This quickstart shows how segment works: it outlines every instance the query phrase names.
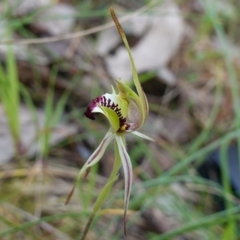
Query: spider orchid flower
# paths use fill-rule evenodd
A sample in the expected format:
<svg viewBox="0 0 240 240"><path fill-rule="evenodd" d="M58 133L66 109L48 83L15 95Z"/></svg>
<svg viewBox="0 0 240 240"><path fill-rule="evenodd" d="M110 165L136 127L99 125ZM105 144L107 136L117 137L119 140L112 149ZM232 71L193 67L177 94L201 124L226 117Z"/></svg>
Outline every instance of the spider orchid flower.
<svg viewBox="0 0 240 240"><path fill-rule="evenodd" d="M106 93L94 99L88 106L84 114L84 115L90 119L95 120L95 113L101 113L106 117L110 124L110 128L105 136L97 148L89 158L80 171L78 178L84 176L89 168L98 162L102 157L108 145L114 140L116 143L123 167L125 182L124 214L124 224L126 219L126 215L128 207L133 177L132 170L132 166L131 161L126 149L124 135L128 133L131 133L148 140L153 141L151 138L137 131L145 122L148 115L148 102L140 84L134 62L127 39L119 22L112 8L110 8L110 12L121 37L125 45L130 58L132 68L134 85L136 86L137 93L132 90L127 84L119 80L116 81L116 90L112 85L112 93ZM125 230L125 223L124 228Z"/></svg>

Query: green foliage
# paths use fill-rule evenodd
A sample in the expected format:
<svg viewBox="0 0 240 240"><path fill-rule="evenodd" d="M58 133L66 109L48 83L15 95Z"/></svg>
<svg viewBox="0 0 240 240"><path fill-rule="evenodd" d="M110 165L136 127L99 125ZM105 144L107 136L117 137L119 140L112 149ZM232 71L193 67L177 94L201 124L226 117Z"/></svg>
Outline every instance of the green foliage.
<svg viewBox="0 0 240 240"><path fill-rule="evenodd" d="M6 70L1 64L0 67L0 99L3 105L8 121L11 132L15 143L16 150L18 153L18 147L20 147L20 137L19 114L19 84L17 68L15 58L13 52L12 46L8 45L7 57L6 62Z"/></svg>
<svg viewBox="0 0 240 240"><path fill-rule="evenodd" d="M135 213L129 214L127 226L130 230L147 208L157 209L178 220L182 224L169 232L161 235L153 232L147 233L147 239L156 240L172 240L183 235L190 236L190 239L213 240L232 240L239 239L237 229L240 220L238 203L239 199L233 196L230 186L227 157L227 148L231 142L237 142L240 150L240 124L238 71L232 63L227 41L229 38L236 42L240 15L229 16L218 11L217 5L219 1L198 1L203 8L202 14L192 13L185 17L196 23L196 46L198 39L211 39L213 35L220 39L221 52L205 50L196 51L193 45L189 46L186 58L188 62L188 68L185 73L184 77L189 84L196 83L199 76L206 66L212 70L216 79L216 84L214 88L214 104L204 126L196 137L185 145L161 144L160 140L156 144L168 152L175 159L175 165L166 172L161 169L157 160L153 158L150 147L141 139L128 148L134 165L134 174L138 176L141 181L133 186L129 208ZM110 193L109 192L117 176L118 165L104 189L100 192L107 179L99 180L98 167L92 169L87 181L82 181L79 187L80 192L77 200L68 207L63 207L67 190L55 195L51 198L46 199L51 189L43 189L47 186L56 186L56 181L62 171L66 174L65 178L70 182L68 174L72 171L76 176L76 171L60 163L54 165L55 169L44 175L46 182L36 181L35 168L26 168L17 167L13 171L1 170L0 175L2 186L0 193L0 239L15 239L21 234L28 239L41 239L34 233L43 226L51 229L53 236L48 239L78 239L80 234L84 234L83 227L91 216L85 232L92 223L92 227L89 231L90 239L122 239L121 229L113 234L113 225L118 225L123 212L117 213L112 210L122 209L124 192L121 190L123 185L120 179ZM0 100L6 113L17 151L20 143L19 111L20 93L37 123L36 107L31 95L26 87L19 84L17 67L12 45L8 45L6 64L0 64ZM44 102L45 120L43 128L39 130L38 140L41 150L40 157L48 159L51 149L49 145L52 129L62 120L67 102L71 96L71 91L76 85L77 79L69 79L72 87L63 93L57 102L55 88L57 69L53 68L47 91L47 97ZM216 148L220 149L223 185L199 178L193 168L199 164ZM83 131L71 141L83 141L90 131L97 143L102 138L103 130L82 117L82 110L71 106L66 118L81 124ZM226 85L231 94L233 102L234 117L224 125L215 124L222 106L221 101ZM108 10L105 6L98 10L92 10L93 4L86 0L82 4L76 1L78 9L82 10L75 18L80 19L96 16L107 16ZM198 203L185 202L172 190L172 186L177 183L183 183L192 187L189 191L196 193L200 199ZM23 19L12 19L12 27L25 37L31 37L29 30L24 25L32 22L38 12ZM39 217L34 214L38 203L36 195L31 193L32 188L41 188L42 205L49 205L50 209ZM204 203L214 204L212 195L217 195L223 198L227 209L216 214ZM139 156L146 156L153 171L153 177L143 168L139 167ZM90 95L94 97L100 94L99 85L99 79L95 79ZM142 82L147 82L156 73L146 73L139 77ZM92 220L95 215L104 219L104 227L97 222ZM222 69L226 70L226 83L222 81ZM150 109L155 111L160 107L150 103ZM195 103L189 101L188 109L193 110ZM189 0L183 0L178 3L188 6ZM56 188L67 188L64 184L59 184ZM233 6L239 7L235 1L231 1ZM93 208L94 203L100 194L99 199ZM103 204L107 194L109 199ZM101 206L105 209L98 212ZM166 108L160 110L166 113ZM6 13L10 19L10 12ZM48 162L50 170L52 165Z"/></svg>

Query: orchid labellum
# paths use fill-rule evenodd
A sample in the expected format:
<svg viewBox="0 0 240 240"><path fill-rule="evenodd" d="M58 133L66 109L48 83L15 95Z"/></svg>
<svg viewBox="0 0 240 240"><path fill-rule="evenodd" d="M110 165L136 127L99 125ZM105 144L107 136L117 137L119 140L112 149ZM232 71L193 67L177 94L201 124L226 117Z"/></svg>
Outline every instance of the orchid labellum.
<svg viewBox="0 0 240 240"><path fill-rule="evenodd" d="M121 26L112 8L110 8L111 15L128 52L132 68L133 76L133 81L137 91L135 93L127 84L120 80L116 80L116 89L112 88L112 93L106 93L94 99L88 106L84 114L90 119L95 120L95 113L101 113L106 117L110 124L110 128L105 136L97 148L89 158L80 171L78 178L79 179L85 175L88 169L99 161L102 157L108 145L113 141L115 141L122 165L124 173L125 183L124 213L124 230L125 226L126 215L128 207L133 177L132 174L132 166L131 161L125 146L125 140L124 138L125 134L132 133L138 136L152 141L152 139L145 135L137 131L145 122L148 115L148 102L140 84L133 58L128 42ZM73 189L67 200L68 202L73 192Z"/></svg>

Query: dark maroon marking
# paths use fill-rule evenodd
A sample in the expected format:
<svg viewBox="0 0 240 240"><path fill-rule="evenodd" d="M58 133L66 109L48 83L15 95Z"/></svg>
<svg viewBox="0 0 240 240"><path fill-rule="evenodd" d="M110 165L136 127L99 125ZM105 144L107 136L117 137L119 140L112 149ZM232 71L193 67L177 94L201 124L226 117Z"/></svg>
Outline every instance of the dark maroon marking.
<svg viewBox="0 0 240 240"><path fill-rule="evenodd" d="M84 111L84 115L88 118L92 120L95 120L94 113L92 113L92 110L96 107L96 103L95 102L91 102L93 103L89 104L85 112Z"/></svg>
<svg viewBox="0 0 240 240"><path fill-rule="evenodd" d="M90 168L88 168L85 173L83 177L83 179L86 179L89 174L90 170Z"/></svg>
<svg viewBox="0 0 240 240"><path fill-rule="evenodd" d="M114 110L116 106L114 103L112 103L111 108L112 109Z"/></svg>
<svg viewBox="0 0 240 240"><path fill-rule="evenodd" d="M110 108L111 106L110 107L111 100L109 98L108 101L107 107Z"/></svg>
<svg viewBox="0 0 240 240"><path fill-rule="evenodd" d="M126 118L123 118L121 111L121 108L118 108L118 104L116 104L113 102L111 102L111 99L108 99L104 96L100 96L96 98L88 105L88 106L85 112L84 111L84 115L88 118L92 120L95 120L94 112L93 114L92 112L95 107L99 104L102 106L104 106L111 109L115 111L119 119L119 124L120 126L118 131L120 132L122 127L125 126L124 130L128 130L129 126L130 125L126 124Z"/></svg>

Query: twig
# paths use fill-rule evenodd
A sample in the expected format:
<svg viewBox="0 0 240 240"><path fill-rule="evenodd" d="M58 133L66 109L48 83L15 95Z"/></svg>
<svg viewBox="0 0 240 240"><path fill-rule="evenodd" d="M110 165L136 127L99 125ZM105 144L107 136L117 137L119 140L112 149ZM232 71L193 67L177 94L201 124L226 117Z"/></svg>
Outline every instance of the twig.
<svg viewBox="0 0 240 240"><path fill-rule="evenodd" d="M99 26L95 27L85 30L73 33L69 33L64 35L58 36L49 37L38 39L32 39L16 40L4 41L0 42L0 45L5 44L18 44L25 45L34 44L38 44L50 42L54 42L62 40L64 40L81 37L95 33L109 28L114 26L114 24L111 20L111 22L106 23ZM134 12L118 19L121 23L126 21L132 18L133 17L138 15L146 11L160 1L156 0L140 8Z"/></svg>

